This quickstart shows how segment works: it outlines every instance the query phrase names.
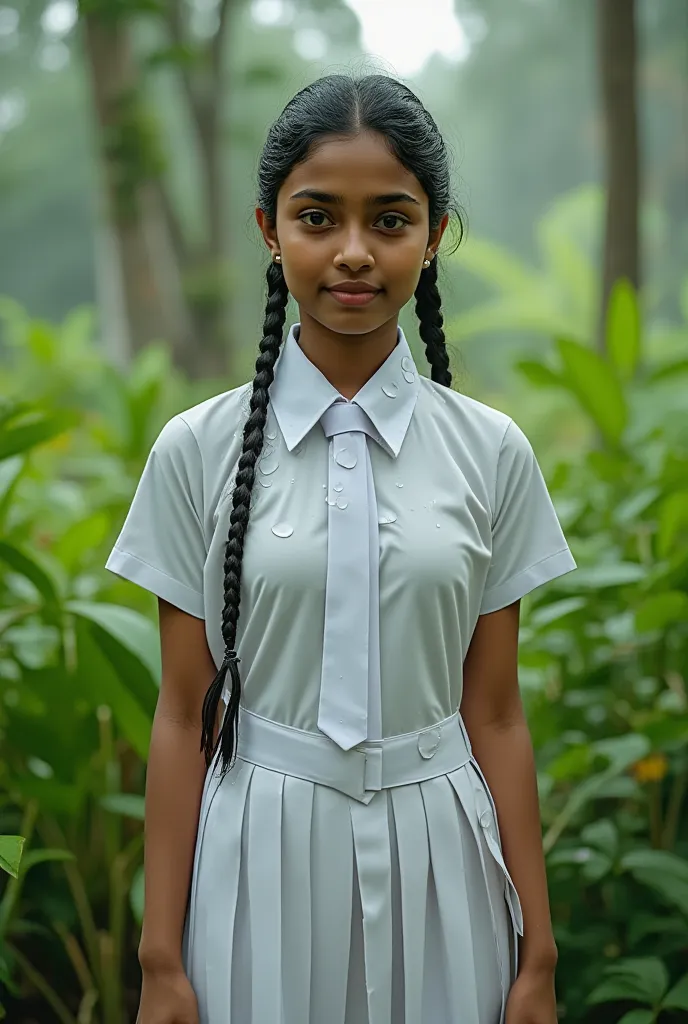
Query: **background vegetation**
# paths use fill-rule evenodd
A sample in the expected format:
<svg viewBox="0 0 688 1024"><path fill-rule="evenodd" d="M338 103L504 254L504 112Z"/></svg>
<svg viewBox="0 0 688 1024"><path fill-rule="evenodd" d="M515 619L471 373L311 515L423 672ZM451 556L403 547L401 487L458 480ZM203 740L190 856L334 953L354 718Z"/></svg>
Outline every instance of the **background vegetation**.
<svg viewBox="0 0 688 1024"><path fill-rule="evenodd" d="M0 11L0 841L0 1002L16 1024L123 1024L134 1019L140 978L136 955L142 908L142 792L160 666L154 598L102 569L154 436L172 414L249 377L262 315L264 255L253 227L253 170L266 124L294 90L321 72L362 63L375 3L333 1L83 0L78 10L65 0L5 0ZM688 60L688 7L627 0L455 0L458 48L401 71L436 115L457 155L457 186L469 215L470 237L442 270L447 330L461 388L513 414L532 437L580 569L534 595L524 608L520 679L536 747L551 897L559 952L560 1019L588 1024L677 1024L688 1019L688 283ZM409 62L430 2L386 8L381 47L394 40ZM410 308L401 318L422 366Z"/></svg>

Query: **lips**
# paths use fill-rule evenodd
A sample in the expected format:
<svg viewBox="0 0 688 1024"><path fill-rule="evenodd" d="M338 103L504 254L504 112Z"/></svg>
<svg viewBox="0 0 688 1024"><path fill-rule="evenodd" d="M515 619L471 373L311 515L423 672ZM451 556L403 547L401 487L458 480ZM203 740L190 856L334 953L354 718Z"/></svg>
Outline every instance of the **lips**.
<svg viewBox="0 0 688 1024"><path fill-rule="evenodd" d="M343 282L332 286L327 290L347 294L363 294L367 293L374 294L381 290L367 284L355 282Z"/></svg>

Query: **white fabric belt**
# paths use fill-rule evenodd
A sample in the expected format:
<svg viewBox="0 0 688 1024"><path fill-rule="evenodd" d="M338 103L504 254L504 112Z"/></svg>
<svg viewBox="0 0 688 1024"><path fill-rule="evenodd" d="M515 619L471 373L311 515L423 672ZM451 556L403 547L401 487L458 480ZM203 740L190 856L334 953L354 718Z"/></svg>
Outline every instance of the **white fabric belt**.
<svg viewBox="0 0 688 1024"><path fill-rule="evenodd" d="M264 768L333 788L363 803L368 803L375 793L383 789L419 782L452 772L471 761L471 746L463 721L458 711L447 719L419 731L374 741L366 741L346 751L324 735L273 722L241 707L239 713L237 758Z"/></svg>

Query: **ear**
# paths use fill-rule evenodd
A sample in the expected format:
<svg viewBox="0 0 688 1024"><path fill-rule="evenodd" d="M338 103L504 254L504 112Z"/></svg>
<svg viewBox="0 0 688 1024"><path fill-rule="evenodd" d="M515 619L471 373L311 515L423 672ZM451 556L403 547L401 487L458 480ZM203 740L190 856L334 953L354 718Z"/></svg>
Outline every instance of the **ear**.
<svg viewBox="0 0 688 1024"><path fill-rule="evenodd" d="M434 231L430 232L428 242L428 248L431 248L435 252L437 252L443 235L449 222L449 213L446 213L442 219L438 227Z"/></svg>
<svg viewBox="0 0 688 1024"><path fill-rule="evenodd" d="M280 248L276 230L276 225L270 222L262 208L256 207L255 212L256 220L263 236L265 242L272 256L279 252Z"/></svg>

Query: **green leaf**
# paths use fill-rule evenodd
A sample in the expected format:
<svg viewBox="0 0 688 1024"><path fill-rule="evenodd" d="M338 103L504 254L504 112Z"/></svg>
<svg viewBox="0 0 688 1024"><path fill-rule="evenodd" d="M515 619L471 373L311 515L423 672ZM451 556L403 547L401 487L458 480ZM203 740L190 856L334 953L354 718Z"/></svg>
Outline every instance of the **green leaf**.
<svg viewBox="0 0 688 1024"><path fill-rule="evenodd" d="M611 291L607 313L606 336L607 351L610 359L622 379L629 380L634 376L640 357L640 322L636 292L630 281L625 278L618 278Z"/></svg>
<svg viewBox="0 0 688 1024"><path fill-rule="evenodd" d="M572 597L548 603L530 612L528 619L529 624L534 628L542 628L586 607L586 599L579 597Z"/></svg>
<svg viewBox="0 0 688 1024"><path fill-rule="evenodd" d="M619 524L633 524L656 500L661 494L660 488L651 485L632 494L625 500L619 503L614 510L613 515L614 521Z"/></svg>
<svg viewBox="0 0 688 1024"><path fill-rule="evenodd" d="M657 367L648 374L648 382L653 383L660 382L664 380L683 375L688 373L688 358L682 358L677 360L673 360Z"/></svg>
<svg viewBox="0 0 688 1024"><path fill-rule="evenodd" d="M635 1009L630 1011L622 1017L618 1024L654 1024L656 1018L655 1014L652 1010L640 1009Z"/></svg>
<svg viewBox="0 0 688 1024"><path fill-rule="evenodd" d="M680 1009L688 1010L688 974L685 974L669 992L665 997L662 1004L663 1008Z"/></svg>
<svg viewBox="0 0 688 1024"><path fill-rule="evenodd" d="M143 866L137 869L133 878L130 890L130 904L134 918L140 926L143 922L145 898L145 879Z"/></svg>
<svg viewBox="0 0 688 1024"><path fill-rule="evenodd" d="M565 805L557 815L543 839L545 853L548 854L570 821L588 802L597 797L607 784L648 753L650 745L645 736L629 733L624 736L614 737L596 742L591 745L594 751L609 759L610 763L603 771L585 778L570 794Z"/></svg>
<svg viewBox="0 0 688 1024"><path fill-rule="evenodd" d="M56 849L36 849L28 852L22 860L21 869L21 873L24 874L31 868L39 864L49 862L60 862L71 861L75 859L74 854L68 850Z"/></svg>
<svg viewBox="0 0 688 1024"><path fill-rule="evenodd" d="M621 1000L635 1000L647 1003L654 1008L658 1006L668 986L668 972L662 961L654 957L630 958L619 961L607 970L607 980L603 981L588 998L587 1003L591 1004Z"/></svg>
<svg viewBox="0 0 688 1024"><path fill-rule="evenodd" d="M621 439L628 420L627 403L618 377L608 362L593 350L571 339L559 338L557 345L564 368L562 375L563 383L576 397L583 408L587 411L606 440L612 445L617 445Z"/></svg>
<svg viewBox="0 0 688 1024"><path fill-rule="evenodd" d="M27 578L36 588L49 605L58 605L60 600L57 585L47 572L33 559L16 547L0 540L0 560L13 571Z"/></svg>
<svg viewBox="0 0 688 1024"><path fill-rule="evenodd" d="M129 677L120 675L98 641L103 639L98 632L98 627L78 617L76 621L77 653L77 667L71 678L75 689L94 707L104 704L110 707L119 729L130 745L143 760L147 759L152 721L152 716L137 699ZM132 657L131 662L136 663Z"/></svg>
<svg viewBox="0 0 688 1024"><path fill-rule="evenodd" d="M71 601L66 604L67 610L93 624L104 634L96 633L96 638L104 651L116 667L129 674L131 687L145 705L154 710L161 673L161 660L159 634L155 625L152 621L134 610L126 607L102 602Z"/></svg>
<svg viewBox="0 0 688 1024"><path fill-rule="evenodd" d="M13 877L17 878L22 857L22 853L25 841L25 837L17 836L0 835L0 868Z"/></svg>
<svg viewBox="0 0 688 1024"><path fill-rule="evenodd" d="M537 287L539 280L538 272L507 248L483 238L474 237L450 258L459 264L463 270L467 270L475 275L501 293L518 295Z"/></svg>
<svg viewBox="0 0 688 1024"><path fill-rule="evenodd" d="M665 558L671 554L676 538L680 531L688 527L688 489L672 493L663 503L659 511L657 548L660 557Z"/></svg>
<svg viewBox="0 0 688 1024"><path fill-rule="evenodd" d="M589 824L582 830L581 837L583 841L595 847L605 853L609 858L614 858L617 852L618 846L618 833L615 823L609 819L599 819Z"/></svg>
<svg viewBox="0 0 688 1024"><path fill-rule="evenodd" d="M627 853L621 860L621 868L629 871L638 882L654 890L663 900L677 907L688 916L688 861L668 851L645 849L635 849Z"/></svg>
<svg viewBox="0 0 688 1024"><path fill-rule="evenodd" d="M602 563L597 565L583 566L571 575L571 580L567 583L567 576L557 583L562 588L570 587L575 589L594 590L609 587L621 586L636 583L644 579L648 571L638 563L628 562L613 562L608 564Z"/></svg>
<svg viewBox="0 0 688 1024"><path fill-rule="evenodd" d="M60 410L48 413L40 410L23 406L17 415L7 418L0 429L0 461L33 448L57 436L79 424L80 416L71 410Z"/></svg>
<svg viewBox="0 0 688 1024"><path fill-rule="evenodd" d="M650 597L635 610L635 622L636 630L641 633L664 629L670 625L675 623L688 621L688 595L681 591L667 591L667 592Z"/></svg>
<svg viewBox="0 0 688 1024"><path fill-rule="evenodd" d="M519 372L532 384L538 387L562 387L562 379L560 375L545 364L532 360L522 360L515 363L515 368Z"/></svg>
<svg viewBox="0 0 688 1024"><path fill-rule="evenodd" d="M145 797L135 794L120 793L116 794L110 794L101 798L100 803L106 810L119 815L136 819L137 820L144 821L145 801Z"/></svg>

